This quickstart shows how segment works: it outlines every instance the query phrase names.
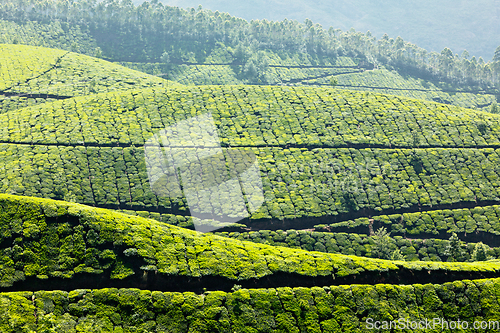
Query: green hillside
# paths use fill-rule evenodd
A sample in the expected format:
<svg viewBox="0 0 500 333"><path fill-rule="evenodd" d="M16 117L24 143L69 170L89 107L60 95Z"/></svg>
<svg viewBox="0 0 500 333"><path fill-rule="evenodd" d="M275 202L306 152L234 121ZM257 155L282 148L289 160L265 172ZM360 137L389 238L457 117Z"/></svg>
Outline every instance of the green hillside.
<svg viewBox="0 0 500 333"><path fill-rule="evenodd" d="M302 288L241 289L233 292L207 292L200 295L189 292L164 292L133 289L81 289L73 291L51 291L0 293L0 301L5 305L0 327L5 333L53 331L58 332L183 332L191 331L202 332L360 332L373 330L377 318L377 327L382 328L383 322L395 321L399 328L414 332L441 331L450 325L459 326L465 331L474 331L474 324L479 329L486 327L485 331L495 331L498 327L498 279L456 281L452 283L436 284L393 285L381 284L374 286L360 285ZM430 329L418 329L426 325L424 318L438 314L439 322L428 319Z"/></svg>
<svg viewBox="0 0 500 333"><path fill-rule="evenodd" d="M211 288L224 289L231 285L231 281L246 285L251 283L281 286L306 282L301 277L323 277L316 282L312 280L307 284L326 283L334 284L375 279L398 282L402 281L398 271L403 271L429 279L451 279L455 276L474 278L497 275L500 270L500 263L493 261L486 263L453 263L390 261L308 251L252 243L209 234L203 234L151 220L65 202L6 195L1 195L2 267L0 282L3 288L22 284L22 289L28 289L59 286L66 289L87 288L93 283L106 286L119 285L113 280L123 280L134 286L142 283L160 290L198 290L202 287L196 281L181 283L177 276L196 277L213 277L205 282ZM155 281L148 281L148 274L154 272ZM293 281L285 282L280 279L286 276ZM443 276L443 272L449 272L450 278ZM267 276L264 282L258 281Z"/></svg>
<svg viewBox="0 0 500 333"><path fill-rule="evenodd" d="M249 218L264 225L266 219L286 221L308 225L338 222L356 217L396 212L423 207L427 209L461 208L462 203L473 205L490 205L499 201L498 184L498 151L500 127L499 116L445 105L376 94L333 89L254 86L205 86L116 92L68 99L8 112L0 115L1 163L6 172L1 175L1 192L60 199L73 196L77 202L111 208L157 211L179 215L186 215L186 199L170 193L158 195L149 183L144 144L162 129L193 116L208 114L212 116L227 159L234 152L249 150L256 156L260 170L265 201ZM302 221L313 217L324 219L320 221ZM195 149L185 148L186 154Z"/></svg>
<svg viewBox="0 0 500 333"><path fill-rule="evenodd" d="M133 63L121 62L121 65L165 78L187 85L227 85L253 83L274 85L301 86L331 86L331 81L336 79L336 87L340 89L369 91L431 101L491 112L492 106L497 104L496 92L481 90L460 88L441 82L431 81L399 72L382 66L368 70L357 66L358 59L339 57L331 64L312 64L308 61L296 59L283 60L278 56L268 53L269 66L265 72L264 77L259 80L250 79L240 74L240 67L235 65L199 64L168 65L160 63Z"/></svg>
<svg viewBox="0 0 500 333"><path fill-rule="evenodd" d="M115 145L144 145L158 130L191 117L211 112L224 145L256 147L262 146L349 147L363 144L367 147L403 148L436 147L450 148L457 147L496 147L499 142L500 126L496 115L440 104L365 92L346 91L329 88L258 86L202 86L130 91L81 97L24 109L0 115L0 122L10 125L0 127L0 140L6 142L52 144L84 142L88 144ZM84 120L78 127L80 131L73 131L78 119Z"/></svg>
<svg viewBox="0 0 500 333"><path fill-rule="evenodd" d="M498 274L498 262L478 263L418 263L394 262L349 256L324 254L249 243L208 234L202 234L142 218L60 201L4 195L0 195L1 256L2 260L1 281L3 288L10 286L30 290L53 286L69 291L31 291L2 292L0 296L3 316L0 322L2 332L85 332L116 331L120 332L185 331L192 329L203 332L247 331L252 328L254 332L357 331L373 321L395 321L401 318L411 322L433 315L448 321L481 321L497 323L498 279L450 281L459 276L463 278ZM420 284L399 284L397 270L403 270ZM112 288L124 285L155 286L156 291ZM302 282L299 276L308 276L308 287L288 287ZM87 284L96 283L111 287L91 290ZM355 284L366 280L385 284L367 285ZM424 284L441 279L443 284ZM214 277L205 283L200 283L205 277Z"/></svg>
<svg viewBox="0 0 500 333"><path fill-rule="evenodd" d="M221 12L199 9L188 10L147 2L140 6L118 1L96 4L77 1L68 5L62 1L49 1L42 7L29 5L25 0L5 1L0 10L1 42L53 47L104 58L144 72L186 84L204 85L211 84L327 85L334 80L339 88L367 90L497 112L500 50L491 49L492 61L486 62L477 55L466 53L455 55L448 47L439 52L430 52L399 37L385 35L378 39L369 33L365 34L354 30L342 31L336 26L322 26L307 20L303 23L286 19L282 21L254 20L250 22ZM14 15L16 7L26 9Z"/></svg>
<svg viewBox="0 0 500 333"><path fill-rule="evenodd" d="M166 87L179 84L136 71L102 60L79 54L60 50L39 47L20 45L0 44L1 73L0 78L1 113L35 104L78 96L93 94L101 92L128 90L132 87Z"/></svg>
<svg viewBox="0 0 500 333"><path fill-rule="evenodd" d="M437 318L472 322L500 320L497 301L500 270L500 118L497 105L500 53L490 62L453 54L448 48L439 54L426 51L403 40L324 28L310 21L245 21L224 13L168 7L156 2L135 6L128 2L81 2L5 0L0 5L0 80L0 314L0 332L368 332L367 320L418 320Z"/></svg>

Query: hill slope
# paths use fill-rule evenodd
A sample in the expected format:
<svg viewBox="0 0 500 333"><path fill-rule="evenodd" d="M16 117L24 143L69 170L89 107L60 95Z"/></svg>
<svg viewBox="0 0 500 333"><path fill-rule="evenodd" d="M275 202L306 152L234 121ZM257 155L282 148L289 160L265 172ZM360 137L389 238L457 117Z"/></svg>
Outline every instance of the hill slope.
<svg viewBox="0 0 500 333"><path fill-rule="evenodd" d="M499 19L498 4L495 0L486 0L474 3L470 2L457 3L452 1L421 1L417 3L410 2L386 1L379 3L364 0L348 1L337 0L326 3L300 0L284 2L278 1L270 1L266 2L255 0L236 5L227 1L216 1L212 0L196 1L162 0L162 4L184 8L191 7L197 8L200 4L205 8L214 11L227 12L247 20L265 20L280 21L286 18L303 22L306 18L327 28L331 26L347 31L352 28L363 32L370 31L375 35L379 37L386 33L391 36L400 36L430 51L440 51L447 46L456 53L460 53L465 49L478 57L490 59L492 52L500 43L498 36ZM140 5L143 1L134 1L135 5Z"/></svg>
<svg viewBox="0 0 500 333"><path fill-rule="evenodd" d="M54 49L22 45L0 44L1 73L0 79L1 113L32 104L39 104L44 102L102 92L128 90L132 87L166 87L177 84L168 81L95 58L75 53Z"/></svg>
<svg viewBox="0 0 500 333"><path fill-rule="evenodd" d="M469 281L477 278L498 278L500 248L499 201L500 122L497 115L431 102L375 93L318 87L333 77L359 89L386 78L386 88L418 91L422 85L426 98L450 102L433 87L495 94L496 63L470 65L474 74L462 75L468 63L457 58L443 66L447 51L425 64L426 56L400 39L376 42L367 35L322 30L314 24L249 22L206 11L190 12L148 3L138 9L124 3L106 2L85 18L94 5L77 2L70 3L62 24L45 23L64 14L64 3L46 2L44 11L21 0L16 10L3 2L0 12L11 32L17 25L24 41L37 44L61 34L62 46L70 48L71 40L82 40L82 52L99 54L118 60L164 62L157 68L191 83L201 79L190 73L225 69L230 82L296 84L311 81L311 87L257 85L215 86L172 86L166 81L74 53L21 46L4 46L6 95L33 94L34 100L7 104L0 116L0 190L0 223L0 291L12 291L0 295L0 327L8 331L46 330L51 331L242 331L245 325L249 331L356 331L370 314L379 319L436 317L478 319L499 319L494 303L497 280ZM226 227L217 235L178 228L170 224L206 231ZM404 77L399 72L389 77L390 65L417 75ZM101 207L95 208L46 198L64 199ZM494 106L492 95L485 97L484 107ZM435 85L414 78L433 77ZM52 30L46 35L35 32L50 26ZM353 283L391 285L357 286ZM480 105L481 95L470 104ZM119 209L129 215L101 208ZM115 20L132 16L138 20ZM44 104L21 107L38 101ZM29 57L11 57L26 53Z"/></svg>
<svg viewBox="0 0 500 333"><path fill-rule="evenodd" d="M139 217L133 217L111 211L45 199L0 195L2 237L0 241L3 265L0 274L1 287L17 290L35 290L55 288L69 290L94 286L106 287L127 285L151 289L180 291L207 288L215 290L227 290L236 282L248 286L262 287L269 286L306 286L361 282L370 283L384 281L395 283L406 281L412 276L414 281L449 281L459 278L495 277L500 270L500 263L496 261L485 263L452 263L389 261L276 247L252 243L209 234L203 234Z"/></svg>
<svg viewBox="0 0 500 333"><path fill-rule="evenodd" d="M497 165L500 128L498 116L444 105L375 94L326 89L251 86L219 87L208 86L119 92L75 98L9 112L0 115L3 156L2 162L6 170L1 188L2 192L62 198L66 192L72 192L79 202L113 208L148 210L178 214L186 211L185 196L172 193L158 194L152 186L144 146L156 133L194 116L210 115L227 159L234 152L250 151L258 162L265 202L250 218L278 220L317 217L339 220L387 212L423 207L460 208L461 203L491 204L499 201ZM202 143L189 140L183 143L187 155ZM212 211L210 203L203 203L205 208ZM311 220L308 225L320 224Z"/></svg>
<svg viewBox="0 0 500 333"><path fill-rule="evenodd" d="M324 85L336 79L340 87L355 87L394 94L489 110L493 107L498 95L498 75L500 58L496 56L486 64L483 59L466 54L456 57L448 47L439 53L427 51L398 37L393 39L386 35L379 39L353 30L343 32L335 27L325 29L309 20L304 23L287 20L272 22L265 20L249 22L224 13L201 10L185 10L156 3L138 6L117 2L94 4L77 1L68 5L59 1L50 1L45 4L46 10L30 5L23 0L7 1L0 9L4 34L0 35L0 42L55 46L82 53L101 56L113 61L128 62L127 66L153 74L159 74L182 83L207 84L231 84L240 83L263 84L299 84ZM374 69L374 72L360 73L364 69ZM15 12L16 5L24 10Z"/></svg>

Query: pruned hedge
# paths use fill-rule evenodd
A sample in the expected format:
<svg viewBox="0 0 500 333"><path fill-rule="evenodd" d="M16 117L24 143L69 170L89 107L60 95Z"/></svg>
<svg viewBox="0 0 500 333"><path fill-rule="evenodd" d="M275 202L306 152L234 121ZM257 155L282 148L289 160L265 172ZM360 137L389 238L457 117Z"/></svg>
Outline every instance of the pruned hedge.
<svg viewBox="0 0 500 333"><path fill-rule="evenodd" d="M0 286L7 287L28 277L35 277L39 279L58 278L68 279L80 273L97 274L109 274L111 279L122 279L146 270L154 270L160 274L196 277L216 276L237 281L268 276L281 272L313 277L318 276L342 277L359 275L365 272L382 272L404 270L428 270L495 273L500 271L500 263L493 261L486 263L449 263L389 261L276 247L231 239L209 234L203 234L150 220L101 209L87 207L82 205L43 199L0 195L0 245L0 257L1 263Z"/></svg>
<svg viewBox="0 0 500 333"><path fill-rule="evenodd" d="M335 216L341 221L362 209L371 210L370 215L389 210L403 211L410 207L426 207L431 210L434 205L458 205L462 202L500 202L500 168L495 167L500 163L500 150L490 148L480 149L436 148L419 149L289 148L274 148L260 147L250 149L255 154L260 170L264 200L263 205L250 216L250 220L275 219L293 219ZM74 145L48 145L0 144L0 184L0 192L59 199L110 208L156 211L178 215L189 214L185 198L163 192L152 191L143 147L87 147L79 145L80 139L70 131L65 134L66 140ZM483 208L446 210L432 212L373 217L382 224L391 224L389 232L416 235L424 233L437 234L441 232L468 232L482 231L494 234L500 234L499 209L496 205ZM242 148L224 148L222 152L228 156ZM332 227L352 226L352 222L336 222ZM203 208L212 211L208 203L203 203ZM191 148L182 151L188 155Z"/></svg>
<svg viewBox="0 0 500 333"><path fill-rule="evenodd" d="M215 232L215 234L244 241L248 241L275 246L282 246L292 248L330 253L336 253L374 258L391 259L391 255L399 248L404 260L441 261L447 261L448 257L446 251L451 241L444 239L410 239L399 236L383 236L352 233L337 233L303 230L263 230L247 232ZM463 243L465 253L462 261L471 261L476 243ZM487 248L487 256L494 257L500 257L500 247Z"/></svg>
<svg viewBox="0 0 500 333"><path fill-rule="evenodd" d="M330 231L335 232L341 230L349 232L349 230L357 230L365 233L369 233L369 225L372 224L374 228L384 227L394 235L403 235L409 237L417 237L420 235L438 235L455 233L474 234L485 233L498 236L500 233L500 205L486 205L469 208L462 208L435 210L409 213L405 213L386 215L376 215L369 218L365 217L328 224L320 224L315 226L317 231Z"/></svg>
<svg viewBox="0 0 500 333"><path fill-rule="evenodd" d="M45 97L45 101L50 101L50 96L61 98L76 96L81 96L113 91L153 87L166 87L179 84L133 70L99 59L75 53L48 48L22 45L0 44L0 91L10 95L15 94L29 100L34 99L38 102ZM2 113L14 109L16 101L18 109L23 106L23 100L3 98L9 102L6 108L2 107L0 111ZM24 104L31 105L36 103L30 102Z"/></svg>
<svg viewBox="0 0 500 333"><path fill-rule="evenodd" d="M135 289L81 289L68 292L50 291L0 293L0 329L3 333L40 332L134 332L138 333L157 332L283 332L369 332L374 330L375 321L380 328L386 322L396 322L401 331L424 332L440 332L447 331L444 320L450 328L460 322L467 322L468 328L461 332L494 332L498 330L500 318L500 307L496 299L500 294L500 279L456 281L442 284L389 285L385 284L369 285L353 285L305 288L241 289L230 293L217 291L202 294L152 291ZM473 325L480 327L482 321L488 329L474 330ZM425 326L425 320L429 320L432 326ZM434 318L440 318L440 322L433 323Z"/></svg>
<svg viewBox="0 0 500 333"><path fill-rule="evenodd" d="M60 143L68 142L64 133L71 131L79 141L90 143L142 145L160 130L182 120L202 114L211 113L223 144L233 146L279 146L292 145L345 147L351 145L377 145L385 147L413 147L426 146L449 147L471 147L496 145L500 143L500 116L447 105L372 93L320 88L269 86L183 86L167 89L147 89L88 96L53 103L38 107L34 106L0 116L0 124L9 124L10 133L5 131L0 132L0 140L41 143ZM75 118L86 119L80 131L73 131ZM41 128L32 132L29 128Z"/></svg>

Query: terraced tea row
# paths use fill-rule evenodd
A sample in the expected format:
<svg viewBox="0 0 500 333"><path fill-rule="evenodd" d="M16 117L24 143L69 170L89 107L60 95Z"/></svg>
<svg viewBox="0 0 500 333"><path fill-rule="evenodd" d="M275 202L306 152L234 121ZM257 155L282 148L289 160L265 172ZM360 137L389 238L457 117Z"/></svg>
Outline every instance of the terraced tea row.
<svg viewBox="0 0 500 333"><path fill-rule="evenodd" d="M306 250L359 256L363 257L413 261L413 260L432 261L480 261L500 257L500 247L492 247L479 243L468 243L462 242L460 246L463 252L459 258L453 258L448 251L450 244L450 240L428 238L424 239L409 239L402 236L392 236L379 230L372 237L366 234L338 232L336 233L289 229L285 230L265 230L246 232L216 232L217 235L238 239L242 241L248 241L275 246L281 246Z"/></svg>
<svg viewBox="0 0 500 333"><path fill-rule="evenodd" d="M415 238L436 237L447 240L453 232L459 234L461 239L471 242L477 242L481 241L495 247L499 245L497 237L500 233L500 206L493 206L477 206L473 208L460 208L440 210L432 210L410 213L387 215L379 215L357 218L353 220L346 220L329 224L319 224L314 226L313 231L298 231L302 233L344 233L354 233L362 237L372 234L374 230L385 228L387 232L393 235ZM120 210L124 213L154 219L158 221L187 228L194 229L192 218L187 216L160 213L148 211ZM240 232L245 235L245 230L254 229L248 233L258 238L258 233L265 235L266 241L270 241L267 237L268 233L279 233L279 230L256 230L259 228L252 228L252 223L248 223ZM305 249L312 250L307 244ZM239 237L239 232L234 234Z"/></svg>
<svg viewBox="0 0 500 333"><path fill-rule="evenodd" d="M487 91L475 91L459 90L458 88L432 82L399 73L382 67L371 70L365 70L361 68L349 58L350 61L343 61L344 66L336 64L331 67L327 66L309 67L299 62L292 62L287 65L275 59L258 81L252 82L253 84L284 85L297 85L330 86L335 79L337 89L343 89L368 91L442 103L489 112L496 101L495 94ZM223 85L244 84L247 80L239 65L193 64L176 65L157 63L120 63L124 66L150 74L155 75L188 85Z"/></svg>
<svg viewBox="0 0 500 333"><path fill-rule="evenodd" d="M0 57L1 61L0 74L0 90L5 91L21 83L44 74L54 68L68 52L54 49L45 49L15 45L0 44Z"/></svg>
<svg viewBox="0 0 500 333"><path fill-rule="evenodd" d="M384 279L399 280L398 272L402 271L424 276L444 278L444 271L455 277L492 276L500 272L500 263L495 261L484 263L452 263L388 261L275 247L206 234L202 234L150 220L109 211L75 204L49 200L5 195L0 195L0 228L1 260L0 287L20 286L25 289L30 285L38 285L37 289L45 289L40 285L55 286L77 276L87 278L68 283L82 287L87 281L111 284L113 280L122 280L134 275L136 279L130 278L128 284L143 283L141 277L154 272L161 277L154 289L172 289L168 276L201 277L213 277L217 289L231 281L246 283L268 276L268 283L280 285L284 276L305 281L301 277L320 277L319 283L332 282L337 276L338 282L359 277L359 281L374 279ZM27 279L29 283L20 282Z"/></svg>
<svg viewBox="0 0 500 333"><path fill-rule="evenodd" d="M55 98L65 98L119 90L128 90L132 87L139 88L168 86L169 82L163 79L132 70L98 59L65 51L31 46L0 44L1 71L0 76L0 89L4 95L2 104L8 104L1 108L2 113L33 103L29 100ZM179 85L171 81L169 85Z"/></svg>
<svg viewBox="0 0 500 333"><path fill-rule="evenodd" d="M25 107L32 106L55 101L57 99L51 98L47 98L47 96L39 97L33 97L33 95L23 94L17 94L5 96L7 95L0 95L0 113L5 113L5 112L17 110Z"/></svg>
<svg viewBox="0 0 500 333"><path fill-rule="evenodd" d="M462 202L487 204L500 201L499 187L500 171L497 167L500 159L500 151L489 148L483 149L361 149L314 149L252 148L253 153L260 169L258 174L261 178L264 203L249 217L253 220L270 219L278 220L308 217L329 217L333 222L345 219L358 211L361 216L389 210L397 211L411 208L455 205L459 209ZM122 208L133 207L137 210L155 210L177 214L187 211L186 198L169 185L159 190L153 186L163 186L150 179L151 165L147 166L144 148L126 147L111 147L57 146L0 144L0 166L4 171L0 176L0 192L62 199L73 197L78 202L106 207ZM216 181L217 160L203 162L213 166L213 171L198 180L194 170L187 169L182 175L185 192L190 184ZM405 228L407 233L434 232L435 226L422 226L418 222L413 226L405 220L405 227L395 222L393 231L398 232ZM226 161L235 167L244 162L237 154L242 148L222 149ZM221 215L220 206L200 198L200 208L217 216ZM190 156L196 156L197 148L174 149L180 160L191 161ZM500 232L497 224L483 228L489 232ZM455 230L457 226L438 225L438 229ZM476 229L468 224L464 231L471 232ZM239 198L227 197L226 201L230 203ZM225 207L230 210L238 206L234 203Z"/></svg>
<svg viewBox="0 0 500 333"><path fill-rule="evenodd" d="M224 85L243 84L247 83L246 75L242 72L239 66L229 65L207 65L203 64L174 66L172 69L166 69L161 72L155 69L162 66L156 66L152 65L146 72L178 82L187 85ZM318 68L275 66L271 65L259 81L253 83L273 85L294 84L298 84L320 78L327 78L327 83L334 76L351 73L356 73L361 70L357 68L334 67L332 68ZM139 64L137 65L128 65L132 68L145 68Z"/></svg>
<svg viewBox="0 0 500 333"><path fill-rule="evenodd" d="M253 86L203 86L110 93L59 101L0 115L0 141L7 142L47 143L83 143L108 145L123 144L142 145L159 131L180 121L204 114L212 116L222 144L233 146L250 146L283 145L344 147L349 146L416 147L425 146L459 147L500 146L500 127L499 116L440 104L377 94L343 91L332 89ZM185 145L194 145L187 140Z"/></svg>
<svg viewBox="0 0 500 333"><path fill-rule="evenodd" d="M460 90L456 88L442 84L438 85L428 81L409 76L404 76L396 71L383 68L357 73L348 73L336 76L337 84L337 88L344 89L366 91L371 91L376 93L396 95L404 97L437 102L442 103L489 112L492 104L497 102L495 95L486 91L474 91ZM320 78L302 81L303 84L314 85L330 85L331 77L320 77Z"/></svg>
<svg viewBox="0 0 500 333"><path fill-rule="evenodd" d="M133 289L84 289L67 292L61 291L49 291L1 293L0 300L4 305L4 315L0 324L1 332L10 333L51 330L55 332L97 332L101 331L126 332L185 332L189 330L201 332L349 332L393 327L414 332L423 332L429 329L441 331L454 327L466 331L496 331L500 326L497 315L500 308L497 301L500 285L498 278L497 279L456 281L452 283L400 285L379 284L375 286L361 285L302 288L243 289L232 292L215 291L202 294L152 291Z"/></svg>

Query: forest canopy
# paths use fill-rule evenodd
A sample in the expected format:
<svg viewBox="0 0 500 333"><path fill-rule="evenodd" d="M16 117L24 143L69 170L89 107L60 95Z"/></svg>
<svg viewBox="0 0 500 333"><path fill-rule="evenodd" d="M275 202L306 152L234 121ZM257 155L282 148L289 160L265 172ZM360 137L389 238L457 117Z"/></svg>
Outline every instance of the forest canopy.
<svg viewBox="0 0 500 333"><path fill-rule="evenodd" d="M362 33L354 30L344 31L330 27L326 28L307 19L302 23L287 19L277 22L262 20L247 21L224 13L196 8L187 9L165 6L156 0L136 6L130 1L63 1L59 0L41 1L14 0L3 2L0 6L0 19L21 24L36 22L40 24L52 24L57 21L65 32L74 28L91 36L97 42L98 48L90 46L80 52L103 57L112 61L190 63L204 63L215 48L223 48L226 55L219 57L229 63L246 65L247 70L251 72L259 50L268 50L285 57L291 54L299 54L321 64L325 59L346 56L359 58L361 66L376 67L380 65L393 66L401 71L427 79L442 80L454 85L464 85L486 89L498 87L500 68L500 46L496 49L491 62L485 62L481 57L477 58L465 51L459 55L446 48L440 52L429 52L414 44L404 41L401 37L391 38L387 35L377 40L370 32Z"/></svg>

